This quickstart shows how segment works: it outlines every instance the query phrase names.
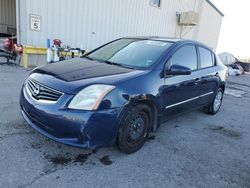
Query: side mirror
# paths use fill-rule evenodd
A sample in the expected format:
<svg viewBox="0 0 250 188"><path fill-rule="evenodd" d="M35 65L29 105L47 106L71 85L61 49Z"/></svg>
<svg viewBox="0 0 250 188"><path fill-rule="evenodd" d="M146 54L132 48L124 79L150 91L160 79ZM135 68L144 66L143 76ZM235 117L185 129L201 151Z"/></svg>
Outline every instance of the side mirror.
<svg viewBox="0 0 250 188"><path fill-rule="evenodd" d="M187 67L179 65L172 65L169 70L166 70L166 75L190 75L191 73L191 69Z"/></svg>

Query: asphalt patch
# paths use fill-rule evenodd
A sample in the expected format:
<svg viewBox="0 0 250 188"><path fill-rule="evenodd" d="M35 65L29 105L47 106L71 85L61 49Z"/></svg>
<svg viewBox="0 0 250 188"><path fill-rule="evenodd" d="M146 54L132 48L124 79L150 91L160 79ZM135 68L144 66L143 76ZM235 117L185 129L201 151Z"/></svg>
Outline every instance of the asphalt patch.
<svg viewBox="0 0 250 188"><path fill-rule="evenodd" d="M234 88L228 88L225 90L225 94L228 95L230 95L234 97L239 98L243 97L247 92L243 91L242 90L237 88L238 89Z"/></svg>
<svg viewBox="0 0 250 188"><path fill-rule="evenodd" d="M113 163L110 159L108 155L104 156L103 157L99 159L102 164L107 165L111 165Z"/></svg>
<svg viewBox="0 0 250 188"><path fill-rule="evenodd" d="M215 132L217 132L225 136L232 138L237 139L241 138L242 134L239 132L233 130L227 129L222 126L216 126L212 127L209 129Z"/></svg>

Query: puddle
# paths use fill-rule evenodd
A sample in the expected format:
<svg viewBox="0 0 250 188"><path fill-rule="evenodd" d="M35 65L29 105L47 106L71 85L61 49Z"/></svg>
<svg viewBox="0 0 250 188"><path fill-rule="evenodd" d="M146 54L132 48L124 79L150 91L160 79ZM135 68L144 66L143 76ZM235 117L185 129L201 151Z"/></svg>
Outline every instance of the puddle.
<svg viewBox="0 0 250 188"><path fill-rule="evenodd" d="M99 159L102 164L107 165L111 165L113 163L110 159L108 155L105 156Z"/></svg>
<svg viewBox="0 0 250 188"><path fill-rule="evenodd" d="M45 155L44 158L48 160L50 162L57 166L59 165L64 166L68 165L72 160L72 159L67 157L59 156L54 157L50 155Z"/></svg>
<svg viewBox="0 0 250 188"><path fill-rule="evenodd" d="M80 163L82 165L86 162L88 158L91 154L92 153L87 153L89 154L79 154L75 157L73 162L76 163Z"/></svg>
<svg viewBox="0 0 250 188"><path fill-rule="evenodd" d="M80 165L82 165L86 162L88 158L92 153L88 153L86 154L79 154L74 157L60 156L54 156L48 155L44 155L44 158L56 166L65 166L72 163L80 163Z"/></svg>
<svg viewBox="0 0 250 188"><path fill-rule="evenodd" d="M214 126L216 127L212 127L209 129L215 132L217 132L228 137L232 138L237 139L241 138L242 134L239 132L233 130L227 129L221 126Z"/></svg>

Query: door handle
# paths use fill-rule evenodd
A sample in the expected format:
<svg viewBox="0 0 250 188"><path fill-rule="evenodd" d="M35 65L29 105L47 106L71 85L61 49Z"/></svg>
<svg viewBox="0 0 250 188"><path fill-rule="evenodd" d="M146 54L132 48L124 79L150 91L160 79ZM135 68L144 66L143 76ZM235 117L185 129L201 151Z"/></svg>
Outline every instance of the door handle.
<svg viewBox="0 0 250 188"><path fill-rule="evenodd" d="M202 80L202 78L197 78L196 77L195 82L201 82Z"/></svg>
<svg viewBox="0 0 250 188"><path fill-rule="evenodd" d="M197 85L201 82L201 78L196 78L194 84Z"/></svg>
<svg viewBox="0 0 250 188"><path fill-rule="evenodd" d="M209 81L209 77L206 76L201 78L201 83L207 83Z"/></svg>

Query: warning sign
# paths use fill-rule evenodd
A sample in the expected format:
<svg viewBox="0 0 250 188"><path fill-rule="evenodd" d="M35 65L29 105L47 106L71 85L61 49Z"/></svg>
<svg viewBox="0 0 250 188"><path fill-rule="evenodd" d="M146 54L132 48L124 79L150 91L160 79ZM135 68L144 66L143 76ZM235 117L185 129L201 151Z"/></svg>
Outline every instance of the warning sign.
<svg viewBox="0 0 250 188"><path fill-rule="evenodd" d="M32 14L30 14L30 29L36 31L40 31L41 29L41 16Z"/></svg>

